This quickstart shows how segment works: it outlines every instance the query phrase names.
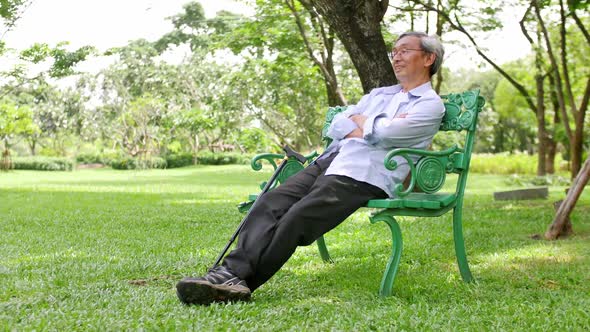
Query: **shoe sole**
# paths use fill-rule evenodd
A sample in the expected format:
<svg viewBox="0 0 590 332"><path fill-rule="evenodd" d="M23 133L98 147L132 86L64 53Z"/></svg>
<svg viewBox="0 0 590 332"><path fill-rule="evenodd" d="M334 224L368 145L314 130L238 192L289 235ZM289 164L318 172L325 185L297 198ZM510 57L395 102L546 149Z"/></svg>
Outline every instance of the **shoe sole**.
<svg viewBox="0 0 590 332"><path fill-rule="evenodd" d="M206 281L197 280L188 282L180 281L176 286L177 295L182 302L186 304L193 304L208 305L214 302L224 302L249 301L251 296L250 291L245 287L236 285L232 286L213 284Z"/></svg>

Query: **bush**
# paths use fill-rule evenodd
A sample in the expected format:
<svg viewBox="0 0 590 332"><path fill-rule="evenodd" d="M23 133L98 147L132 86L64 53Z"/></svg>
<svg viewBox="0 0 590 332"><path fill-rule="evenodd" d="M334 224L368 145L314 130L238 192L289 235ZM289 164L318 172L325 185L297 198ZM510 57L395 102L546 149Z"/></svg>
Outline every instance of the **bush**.
<svg viewBox="0 0 590 332"><path fill-rule="evenodd" d="M53 157L35 156L29 157L12 157L12 168L20 170L31 170L54 171L73 171L75 164L73 160L66 158Z"/></svg>
<svg viewBox="0 0 590 332"><path fill-rule="evenodd" d="M556 175L536 176L526 176L514 174L505 179L505 183L509 185L525 186L529 187L534 186L567 186L571 185L571 181L568 178Z"/></svg>
<svg viewBox="0 0 590 332"><path fill-rule="evenodd" d="M136 158L128 157L118 157L111 160L108 164L110 166L114 169L124 170L133 169L141 169L158 168L158 169L183 167L193 165L193 155L189 153L183 153L181 154L173 154L169 155L164 158L154 157L148 160L140 160ZM206 165L250 164L252 155L246 155L238 153L233 153L225 152L221 153L205 152L200 152L197 156L197 164Z"/></svg>
<svg viewBox="0 0 590 332"><path fill-rule="evenodd" d="M536 175L537 155L499 153L501 154L473 154L470 165L470 172L489 174L521 174Z"/></svg>
<svg viewBox="0 0 590 332"><path fill-rule="evenodd" d="M142 159L127 157L122 158L118 158L110 161L110 166L114 169L122 170L139 169L165 169L167 166L166 160L162 158L158 157L153 157L149 159Z"/></svg>
<svg viewBox="0 0 590 332"><path fill-rule="evenodd" d="M76 156L76 162L80 164L105 164L101 155L96 153L81 153Z"/></svg>
<svg viewBox="0 0 590 332"><path fill-rule="evenodd" d="M129 158L117 152L107 152L105 153L81 153L76 156L76 160L78 164L94 164L111 165L113 162L118 161Z"/></svg>
<svg viewBox="0 0 590 332"><path fill-rule="evenodd" d="M167 167L170 168L175 168L193 165L193 155L190 153L184 153L180 154L172 154L165 157L167 163Z"/></svg>
<svg viewBox="0 0 590 332"><path fill-rule="evenodd" d="M238 153L228 153L226 152L222 153L204 152L200 152L197 156L197 163L204 165L216 165L239 164L249 164L252 156L242 154Z"/></svg>

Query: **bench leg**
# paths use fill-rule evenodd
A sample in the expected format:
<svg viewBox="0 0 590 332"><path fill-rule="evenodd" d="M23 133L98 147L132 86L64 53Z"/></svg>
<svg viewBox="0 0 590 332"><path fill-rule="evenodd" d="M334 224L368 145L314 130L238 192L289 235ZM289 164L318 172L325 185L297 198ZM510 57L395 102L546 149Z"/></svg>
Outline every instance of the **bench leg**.
<svg viewBox="0 0 590 332"><path fill-rule="evenodd" d="M325 241L323 236L321 236L316 240L316 244L317 243L320 255L323 261L326 262L333 263L333 261L330 256L328 250L326 246Z"/></svg>
<svg viewBox="0 0 590 332"><path fill-rule="evenodd" d="M379 221L383 221L389 225L392 235L392 252L384 273L381 283L379 293L382 296L388 296L392 295L392 289L399 265L403 246L401 230L397 222L394 217L385 213L381 213L375 215L370 218L371 223L375 223Z"/></svg>
<svg viewBox="0 0 590 332"><path fill-rule="evenodd" d="M466 252L463 235L462 226L462 203L454 207L453 216L453 229L454 237L455 249L458 265L462 278L465 282L469 282L473 281L473 278L469 268L467 259Z"/></svg>

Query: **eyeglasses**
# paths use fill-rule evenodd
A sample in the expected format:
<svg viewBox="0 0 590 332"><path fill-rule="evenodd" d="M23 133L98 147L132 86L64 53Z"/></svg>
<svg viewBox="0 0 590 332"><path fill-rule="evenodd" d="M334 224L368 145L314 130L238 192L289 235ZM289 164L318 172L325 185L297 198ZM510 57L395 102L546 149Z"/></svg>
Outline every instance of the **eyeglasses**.
<svg viewBox="0 0 590 332"><path fill-rule="evenodd" d="M390 52L388 52L388 55L391 60L398 54L402 56L405 56L408 52L413 51L420 51L424 52L424 50L422 49L403 48L402 48L400 49L394 49Z"/></svg>

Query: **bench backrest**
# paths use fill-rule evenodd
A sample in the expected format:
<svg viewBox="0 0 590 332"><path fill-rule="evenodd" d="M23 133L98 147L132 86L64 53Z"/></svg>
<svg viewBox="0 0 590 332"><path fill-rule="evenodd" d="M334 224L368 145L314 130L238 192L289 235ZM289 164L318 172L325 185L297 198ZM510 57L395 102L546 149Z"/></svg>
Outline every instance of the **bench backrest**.
<svg viewBox="0 0 590 332"><path fill-rule="evenodd" d="M445 106L445 113L440 127L440 131L456 131L465 133L464 139L461 146L456 145L441 151L429 151L428 155L421 158L412 171L414 175L409 183L405 185L405 191L402 184L395 191L397 196L404 196L415 190L416 185L421 192L434 193L441 189L445 181L445 175L449 173L459 174L456 190L458 197L463 195L476 133L478 115L485 103L483 97L479 96L479 89L460 93L441 96ZM346 106L329 107L322 133L322 139L328 146L332 140L325 135L334 117L339 113L346 110Z"/></svg>

